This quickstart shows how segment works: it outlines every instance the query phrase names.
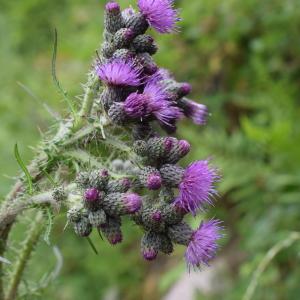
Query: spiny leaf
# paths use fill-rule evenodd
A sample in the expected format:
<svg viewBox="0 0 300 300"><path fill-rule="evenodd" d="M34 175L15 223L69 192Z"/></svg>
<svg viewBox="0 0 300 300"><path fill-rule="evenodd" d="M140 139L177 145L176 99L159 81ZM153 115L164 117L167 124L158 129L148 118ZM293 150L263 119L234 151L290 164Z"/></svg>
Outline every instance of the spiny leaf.
<svg viewBox="0 0 300 300"><path fill-rule="evenodd" d="M21 158L21 156L20 156L17 143L16 142L14 149L14 154L16 159L18 163L25 175L27 180L29 192L29 194L32 194L33 192L33 187L32 178L25 164Z"/></svg>
<svg viewBox="0 0 300 300"><path fill-rule="evenodd" d="M58 45L57 36L57 31L55 28L54 33L54 41L52 59L52 77L55 84L59 91L63 96L69 107L74 118L76 118L76 111L74 106L72 102L69 98L66 91L63 89L60 83L57 78L56 73L56 66L57 48L57 43Z"/></svg>

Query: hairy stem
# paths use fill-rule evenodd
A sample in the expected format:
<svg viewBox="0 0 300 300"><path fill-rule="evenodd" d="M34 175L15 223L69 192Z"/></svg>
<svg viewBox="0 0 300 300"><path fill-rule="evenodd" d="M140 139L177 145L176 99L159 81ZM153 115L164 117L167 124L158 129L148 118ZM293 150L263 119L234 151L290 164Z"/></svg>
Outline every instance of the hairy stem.
<svg viewBox="0 0 300 300"><path fill-rule="evenodd" d="M96 92L99 86L99 80L96 74L92 73L86 85L86 88L82 104L81 109L79 113L79 118L76 119L73 129L74 130L76 131L81 128L89 115L90 115L93 105Z"/></svg>
<svg viewBox="0 0 300 300"><path fill-rule="evenodd" d="M30 258L31 254L35 247L44 228L43 223L43 219L42 214L43 213L39 212L34 223L32 225L25 241L18 260L12 275L11 280L8 286L8 290L5 300L12 300L16 299L19 284L22 278L22 275L28 262Z"/></svg>

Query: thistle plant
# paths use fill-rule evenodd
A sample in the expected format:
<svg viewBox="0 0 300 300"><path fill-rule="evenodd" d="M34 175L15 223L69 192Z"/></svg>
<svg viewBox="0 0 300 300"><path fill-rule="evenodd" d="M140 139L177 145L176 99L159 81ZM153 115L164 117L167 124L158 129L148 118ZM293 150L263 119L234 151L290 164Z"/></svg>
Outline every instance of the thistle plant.
<svg viewBox="0 0 300 300"><path fill-rule="evenodd" d="M122 11L118 3L110 2L105 5L105 24L102 44L95 57L90 69L79 109L74 108L65 92L64 94L72 108L72 112L68 118L59 121L57 132L45 137L37 151L36 157L28 167L23 164L16 146L16 155L24 173L20 177L2 205L0 215L0 229L1 239L0 256L4 257L9 233L18 216L26 209L33 207L54 215L56 211L66 212L67 222L78 236L89 239L92 230L97 230L112 246L127 238L122 235L122 217L127 215L131 221L139 226L143 234L141 241L141 253L143 258L150 261L155 259L159 253L172 254L175 243L186 246L185 258L188 268L198 268L209 263L216 253L222 228L220 220L203 221L197 229L192 229L184 220L187 215L194 215L212 206L216 193L215 185L219 178L218 172L209 159L196 161L185 167L179 166L178 162L190 152L190 143L185 140L178 140L175 135L178 122L184 118L189 118L197 125L204 125L208 114L206 106L186 98L192 90L190 84L176 81L171 72L158 66L152 58L158 48L153 38L145 32L151 28L162 34L177 32L178 11L173 7L173 0L138 0L137 9L127 8ZM17 293L17 287L26 263L13 274L6 296L1 286L0 292L4 299L14 299ZM35 239L26 249L30 252L38 237L34 229Z"/></svg>

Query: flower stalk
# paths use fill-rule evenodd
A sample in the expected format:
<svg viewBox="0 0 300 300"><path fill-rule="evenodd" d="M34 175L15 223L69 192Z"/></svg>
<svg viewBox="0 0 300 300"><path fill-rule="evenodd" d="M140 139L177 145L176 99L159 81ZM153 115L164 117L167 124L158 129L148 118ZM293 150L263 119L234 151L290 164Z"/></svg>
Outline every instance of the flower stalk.
<svg viewBox="0 0 300 300"><path fill-rule="evenodd" d="M141 254L147 260L153 260L161 253L171 255L175 244L181 244L187 247L185 257L189 268L198 268L209 263L218 250L217 241L222 237L220 220L203 221L195 231L184 222L185 216L189 214L195 215L212 205L216 193L215 184L219 179L216 168L211 165L209 160L201 160L194 162L184 169L178 162L190 152L190 143L185 140L179 140L174 136L179 122L183 117L190 118L196 125L204 125L208 114L206 106L186 98L191 91L191 86L187 83L177 82L172 74L155 63L153 56L158 49L152 37L145 33L150 26L160 33L171 33L177 30L178 12L173 6L173 0L138 0L138 11L129 8L122 11L118 3L110 2L106 5L104 38L100 55L94 63L88 77L80 109L72 118L61 121L57 134L51 139L43 144L28 170L32 179L33 196L27 194L24 179L22 175L3 203L0 212L0 257L6 250L6 242L10 230L18 215L33 204L37 207L48 205L55 207L65 206L68 210L67 219L78 236L87 238L94 229L104 236L110 244L115 245L122 242L122 217L127 214L131 221L140 226L143 233L141 241ZM9 287L6 300L14 299L26 264L43 228L39 215L27 238L23 251L19 259ZM45 183L55 173L55 180ZM0 281L0 297L3 291Z"/></svg>

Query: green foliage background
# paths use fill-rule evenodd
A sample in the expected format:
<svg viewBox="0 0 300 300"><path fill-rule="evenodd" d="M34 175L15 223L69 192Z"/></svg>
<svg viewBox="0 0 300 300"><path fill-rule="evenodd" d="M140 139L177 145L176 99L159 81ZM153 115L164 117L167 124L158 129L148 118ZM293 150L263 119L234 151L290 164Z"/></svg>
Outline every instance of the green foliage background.
<svg viewBox="0 0 300 300"><path fill-rule="evenodd" d="M161 48L156 57L159 64L172 70L179 80L192 82L193 88L193 97L209 106L211 114L207 128L199 128L187 122L183 123L178 134L191 141L194 147L189 160L211 156L222 171L223 179L220 185L220 197L212 214L224 219L227 231L223 255L237 258L229 261L229 270L225 277L231 280L222 295L213 295L204 299L241 299L253 273L265 253L277 242L287 237L289 231L300 231L300 106L300 2L296 0L230 0L226 1L210 0L175 1L182 13L181 31L179 35L159 36L154 33ZM53 29L58 28L59 38L57 73L63 86L73 98L82 92L80 84L85 82L85 75L91 62L91 58L101 39L104 1L88 0L20 0L8 1L0 0L0 67L0 137L1 175L0 195L7 193L18 168L13 155L13 147L16 141L25 160L29 161L33 154L29 146L36 146L40 137L40 132L45 132L52 123L52 118L47 109L66 114L66 105L52 83L51 74L51 55L53 44ZM64 265L61 274L52 286L43 291L42 299L100 299L110 287L116 288L123 299L159 299L184 271L184 263L181 257L184 249L178 248L173 258L161 258L157 263L150 265L143 262L138 253L139 230L127 223L125 233L125 242L121 247L112 248L93 236L101 255L96 258L86 242L76 238L70 229L63 232L65 217L58 217L51 238L53 244L58 245L64 258ZM258 300L297 300L300 293L299 242L278 255L263 274L254 298ZM26 281L21 290L31 289L38 278L55 266L55 260L51 248L42 241L26 274ZM15 229L16 243L24 234L22 223ZM121 0L122 7L135 2ZM26 299L36 299L33 294Z"/></svg>

